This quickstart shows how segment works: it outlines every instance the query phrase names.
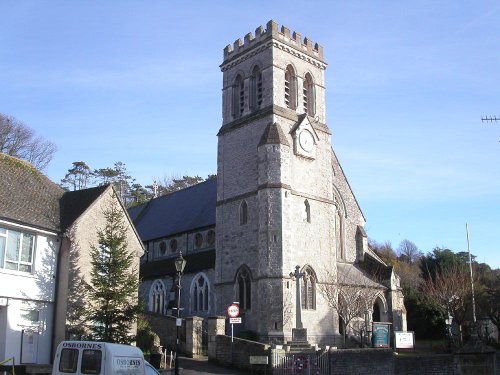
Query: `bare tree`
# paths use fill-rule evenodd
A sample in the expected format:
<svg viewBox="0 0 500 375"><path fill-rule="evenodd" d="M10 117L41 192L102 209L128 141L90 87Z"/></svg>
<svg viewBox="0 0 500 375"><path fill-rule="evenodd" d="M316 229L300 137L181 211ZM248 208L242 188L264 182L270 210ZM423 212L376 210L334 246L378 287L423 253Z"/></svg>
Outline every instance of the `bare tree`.
<svg viewBox="0 0 500 375"><path fill-rule="evenodd" d="M358 268L352 267L346 272L340 272L336 275L330 269L325 269L324 275L322 283L318 283L318 289L327 302L328 306L336 312L340 318L342 326L343 343L345 348L346 344L347 330L352 329L351 324L356 320L361 320L373 304L378 294L384 287L371 279Z"/></svg>
<svg viewBox="0 0 500 375"><path fill-rule="evenodd" d="M23 123L11 116L8 116L0 113L0 152L12 156L26 160L38 169L42 170L49 164L56 150L56 145L48 141L39 136L35 136L33 130Z"/></svg>
<svg viewBox="0 0 500 375"><path fill-rule="evenodd" d="M397 251L398 257L399 255L399 260L412 264L418 261L422 254L416 245L411 241L405 238L399 245Z"/></svg>
<svg viewBox="0 0 500 375"><path fill-rule="evenodd" d="M460 264L453 264L444 268L438 270L422 283L421 288L423 293L431 304L450 316L452 316L459 329L459 336L460 344L463 344L462 330L462 326L466 318L466 314L471 303L471 288L470 277L465 266Z"/></svg>

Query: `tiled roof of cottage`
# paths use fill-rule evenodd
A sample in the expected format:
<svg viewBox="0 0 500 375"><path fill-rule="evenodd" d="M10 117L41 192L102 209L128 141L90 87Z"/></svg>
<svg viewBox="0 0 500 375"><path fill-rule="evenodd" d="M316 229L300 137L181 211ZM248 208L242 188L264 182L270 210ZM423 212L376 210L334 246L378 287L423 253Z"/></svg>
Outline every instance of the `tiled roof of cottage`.
<svg viewBox="0 0 500 375"><path fill-rule="evenodd" d="M142 241L146 241L164 237L196 229L215 225L216 206L217 194L217 179L210 179L208 180L179 191L153 199L147 203L133 207L128 210L130 216Z"/></svg>
<svg viewBox="0 0 500 375"><path fill-rule="evenodd" d="M0 153L0 218L6 220L29 225L38 228L53 231L60 231L60 212L59 201L64 193L63 189L51 181L28 162Z"/></svg>
<svg viewBox="0 0 500 375"><path fill-rule="evenodd" d="M96 201L98 197L108 189L110 185L106 185L80 190L68 192L65 192L61 200L61 229L64 231L79 217L89 208L92 203Z"/></svg>

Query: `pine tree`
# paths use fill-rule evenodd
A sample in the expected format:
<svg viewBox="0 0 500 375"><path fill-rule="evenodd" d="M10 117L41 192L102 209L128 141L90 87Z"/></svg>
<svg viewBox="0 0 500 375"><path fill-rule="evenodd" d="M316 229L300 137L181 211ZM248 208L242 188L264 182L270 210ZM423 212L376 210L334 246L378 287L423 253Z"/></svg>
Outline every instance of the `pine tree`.
<svg viewBox="0 0 500 375"><path fill-rule="evenodd" d="M126 227L124 223L124 215L117 203L113 203L103 213L106 220L104 228L97 231L98 237L98 246L91 246L91 262L90 285L88 285L88 299L89 303L87 321L92 324L89 328L92 333L92 339L102 341L122 343L130 343L135 338L130 335L130 330L135 321L140 310L137 299L138 287L138 270L132 268L134 256L128 249L126 238Z"/></svg>

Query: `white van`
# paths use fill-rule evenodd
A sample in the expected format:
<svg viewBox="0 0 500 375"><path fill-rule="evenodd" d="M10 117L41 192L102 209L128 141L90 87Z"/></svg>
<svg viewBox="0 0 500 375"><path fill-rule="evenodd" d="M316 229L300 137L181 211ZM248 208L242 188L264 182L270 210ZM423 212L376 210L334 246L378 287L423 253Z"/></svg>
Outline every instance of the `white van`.
<svg viewBox="0 0 500 375"><path fill-rule="evenodd" d="M97 375L101 374L106 375L157 375L158 373L150 364L145 361L142 351L138 348L133 346L102 342L80 341L64 341L59 344L56 353L52 373L52 375Z"/></svg>

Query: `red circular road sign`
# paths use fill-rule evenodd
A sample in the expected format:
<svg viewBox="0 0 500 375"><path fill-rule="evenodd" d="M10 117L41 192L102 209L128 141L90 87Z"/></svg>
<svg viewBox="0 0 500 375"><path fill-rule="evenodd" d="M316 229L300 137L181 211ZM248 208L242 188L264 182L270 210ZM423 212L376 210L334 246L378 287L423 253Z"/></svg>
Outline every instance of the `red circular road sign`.
<svg viewBox="0 0 500 375"><path fill-rule="evenodd" d="M239 306L235 304L230 304L232 305L228 306L227 311L228 316L232 318L238 317L240 312Z"/></svg>

